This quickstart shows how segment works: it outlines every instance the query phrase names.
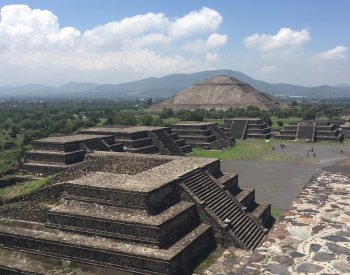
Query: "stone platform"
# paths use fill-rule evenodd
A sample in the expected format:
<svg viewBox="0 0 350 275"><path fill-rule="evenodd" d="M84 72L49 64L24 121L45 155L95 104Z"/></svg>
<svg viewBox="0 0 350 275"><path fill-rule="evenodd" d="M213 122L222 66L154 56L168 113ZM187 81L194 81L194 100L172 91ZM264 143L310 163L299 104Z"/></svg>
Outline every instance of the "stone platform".
<svg viewBox="0 0 350 275"><path fill-rule="evenodd" d="M195 266L217 246L233 246L254 250L263 240L272 224L269 205L255 203L253 191L245 192L239 188L237 175L224 175L220 170L220 161L216 159L194 158L110 152L95 152L88 155L85 161L79 163L54 178L57 184L63 185L64 193L60 203L49 208L46 222L9 220L10 216L0 221L0 245L2 249L10 249L23 253L39 255L40 266L46 264L51 257L112 269L144 274L191 274ZM22 272L32 270L21 257L20 264L14 266ZM0 272L8 270L14 265L3 263L0 258ZM231 222L224 222L227 217Z"/></svg>
<svg viewBox="0 0 350 275"><path fill-rule="evenodd" d="M304 122L293 122L288 125L284 126L282 130L278 134L274 136L277 139L292 140L313 142L322 141L327 141L342 142L344 138L344 135L338 125L328 122L302 121Z"/></svg>
<svg viewBox="0 0 350 275"><path fill-rule="evenodd" d="M184 155L192 151L192 147L190 145L186 145L185 140L178 137L177 133L172 133L171 128L167 127L138 126L134 127L126 126L113 125L111 126L99 127L80 130L79 133L86 134L92 134L113 135L118 142L122 143L126 152L152 154L157 153L165 155Z"/></svg>
<svg viewBox="0 0 350 275"><path fill-rule="evenodd" d="M87 135L81 134L77 135L55 136L33 141L32 143L32 149L25 154L25 161L19 170L29 173L44 175L48 175L63 171L69 166L80 162L84 160L86 152L93 150L102 151L123 151L122 144L115 143L114 135Z"/></svg>
<svg viewBox="0 0 350 275"><path fill-rule="evenodd" d="M172 131L177 134L180 138L185 140L187 144L189 144L193 147L201 148L209 150L221 150L233 147L234 145L233 139L226 135L215 123L201 122L194 122L188 121L186 122L180 122L175 124L171 126Z"/></svg>
<svg viewBox="0 0 350 275"><path fill-rule="evenodd" d="M269 126L262 120L258 118L231 118L229 119L224 119L224 131L231 137L238 139L254 138L265 139L267 140L271 138L271 130Z"/></svg>

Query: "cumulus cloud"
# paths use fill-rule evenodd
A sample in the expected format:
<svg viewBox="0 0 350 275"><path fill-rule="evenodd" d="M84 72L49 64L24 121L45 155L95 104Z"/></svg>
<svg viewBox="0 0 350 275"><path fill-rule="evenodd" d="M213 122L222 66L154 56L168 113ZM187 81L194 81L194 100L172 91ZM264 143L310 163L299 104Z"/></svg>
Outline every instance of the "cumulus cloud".
<svg viewBox="0 0 350 275"><path fill-rule="evenodd" d="M228 39L227 35L221 35L215 32L216 33L211 34L207 40L206 43L206 47L209 48L215 48L220 47L226 45Z"/></svg>
<svg viewBox="0 0 350 275"><path fill-rule="evenodd" d="M192 11L182 17L173 19L167 17L162 13L149 13L137 15L94 27L83 32L71 26L60 27L58 17L48 10L32 9L27 5L6 5L1 8L0 29L0 71L11 71L7 67L16 72L28 70L28 75L32 75L36 71L62 73L69 71L80 73L97 72L101 75L108 70L112 70L128 75L137 75L141 72L148 75L192 71L201 68L203 64L210 60L218 59L219 53L206 54L209 50L225 45L227 41L227 36L216 32L219 28L223 18L217 11L205 7L197 11ZM185 57L188 50L196 51L200 54L194 59L190 56ZM74 80L74 74L69 74L67 81ZM36 76L40 80L40 73Z"/></svg>
<svg viewBox="0 0 350 275"><path fill-rule="evenodd" d="M300 31L296 31L289 28L281 28L275 35L263 34L254 34L244 39L244 44L245 42L246 47L255 49L264 52L281 49L291 49L298 48L307 42L311 40L311 39L308 29L303 29Z"/></svg>
<svg viewBox="0 0 350 275"><path fill-rule="evenodd" d="M80 35L80 32L74 28L68 27L60 29L59 26L57 17L51 12L47 10L30 9L27 5L8 5L1 8L0 35L0 42L3 46L16 51L34 49L42 49L56 46L59 47L70 47L74 45L76 40Z"/></svg>
<svg viewBox="0 0 350 275"><path fill-rule="evenodd" d="M206 33L214 31L218 29L223 19L221 15L216 11L207 7L203 7L200 11L192 11L183 17L178 19L171 23L169 30L169 35L175 38L184 37L199 34Z"/></svg>
<svg viewBox="0 0 350 275"><path fill-rule="evenodd" d="M314 58L324 60L342 60L347 59L347 53L348 49L346 46L340 45L335 47L334 48L317 54L312 57Z"/></svg>
<svg viewBox="0 0 350 275"><path fill-rule="evenodd" d="M207 53L206 55L206 59L208 63L211 63L219 61L219 57L218 53L214 52L215 53Z"/></svg>
<svg viewBox="0 0 350 275"><path fill-rule="evenodd" d="M201 39L199 39L195 40L186 42L182 47L184 50L190 51L196 53L201 53L206 52L215 48L218 48L226 45L228 39L227 35L222 35L215 32L209 36L207 40Z"/></svg>

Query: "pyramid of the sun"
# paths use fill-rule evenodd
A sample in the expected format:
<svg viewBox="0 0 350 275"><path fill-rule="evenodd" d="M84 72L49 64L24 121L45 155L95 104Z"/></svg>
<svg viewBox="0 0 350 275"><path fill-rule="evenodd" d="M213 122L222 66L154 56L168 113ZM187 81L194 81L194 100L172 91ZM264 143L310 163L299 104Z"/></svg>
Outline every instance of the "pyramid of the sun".
<svg viewBox="0 0 350 275"><path fill-rule="evenodd" d="M248 84L241 81L235 78L226 76L216 76L205 80L202 82L195 84L191 87L160 103L150 107L150 111L161 111L165 108L170 108L176 111L182 109L186 110L201 109L217 109L226 110L230 108L246 108L249 106L255 106L262 110L271 110L277 108L285 108L287 105L271 95L266 93L260 92Z"/></svg>

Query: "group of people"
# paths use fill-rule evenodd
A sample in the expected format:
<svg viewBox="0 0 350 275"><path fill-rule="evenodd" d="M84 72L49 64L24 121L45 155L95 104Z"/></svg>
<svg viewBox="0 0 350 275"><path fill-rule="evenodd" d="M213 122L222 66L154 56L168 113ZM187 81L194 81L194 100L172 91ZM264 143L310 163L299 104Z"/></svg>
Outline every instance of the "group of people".
<svg viewBox="0 0 350 275"><path fill-rule="evenodd" d="M314 149L312 146L311 148L307 148L307 157L309 157L310 153L312 154L315 159L316 155L316 152L315 154Z"/></svg>
<svg viewBox="0 0 350 275"><path fill-rule="evenodd" d="M279 144L281 150L285 149L287 145L288 144L282 143L284 144ZM272 147L272 150L275 150L276 149L274 144Z"/></svg>

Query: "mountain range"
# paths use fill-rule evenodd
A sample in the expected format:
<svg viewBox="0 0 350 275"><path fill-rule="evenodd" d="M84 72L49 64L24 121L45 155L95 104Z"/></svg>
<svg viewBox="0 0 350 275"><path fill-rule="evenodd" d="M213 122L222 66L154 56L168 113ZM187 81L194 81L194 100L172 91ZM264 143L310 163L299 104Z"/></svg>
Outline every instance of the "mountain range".
<svg viewBox="0 0 350 275"><path fill-rule="evenodd" d="M207 78L219 75L231 76L249 84L260 91L269 93L276 96L289 97L298 96L310 98L323 98L350 97L350 86L344 85L333 86L323 85L314 87L310 87L281 83L270 83L252 78L241 72L224 69L222 70L211 70L187 74L173 74L166 76L157 78L153 77L131 82L116 84L103 84L89 83L71 82L59 87L54 87L32 84L16 87L4 86L0 86L0 98L19 97L24 98L47 99L51 98L66 99L76 99L80 98L89 99L116 99L127 98L131 99L146 98L166 98L172 96L196 83L200 82Z"/></svg>

